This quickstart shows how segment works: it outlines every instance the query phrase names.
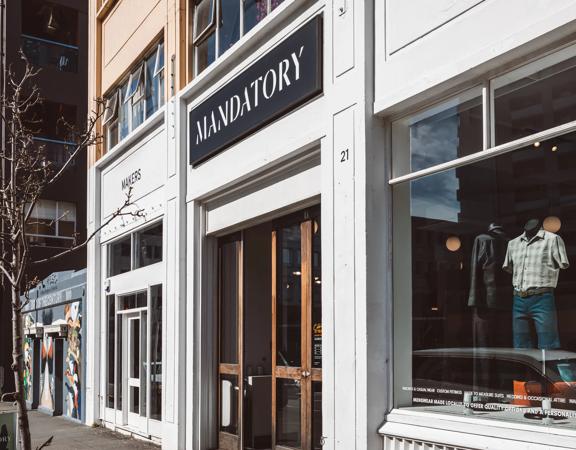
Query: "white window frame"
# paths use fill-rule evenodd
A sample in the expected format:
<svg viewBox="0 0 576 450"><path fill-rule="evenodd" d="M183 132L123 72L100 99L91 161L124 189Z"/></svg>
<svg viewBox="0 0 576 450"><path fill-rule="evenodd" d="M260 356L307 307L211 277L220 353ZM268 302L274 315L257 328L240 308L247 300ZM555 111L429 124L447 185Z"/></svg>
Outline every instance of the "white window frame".
<svg viewBox="0 0 576 450"><path fill-rule="evenodd" d="M397 405L403 402L407 394L401 390L400 380L405 379L406 374L411 373L412 343L412 316L411 312L412 284L410 280L412 273L411 261L410 182L431 175L468 165L518 150L538 142L545 141L572 132L576 132L576 120L559 125L525 137L494 146L494 93L496 89L571 58L576 58L576 45L572 45L490 79L486 79L482 84L483 104L483 128L485 135L484 149L472 154L424 169L413 172L405 171L410 165L410 148L392 148L392 173L404 173L389 179L388 183L392 188L392 201L394 208L392 213L393 229L392 243L393 249L393 323L401 323L402 327L394 326L393 369L391 388L392 398L392 410L388 418L392 422L403 423L404 419L412 424L414 418L421 418L426 421L453 421L456 432L469 433L472 428L477 435L478 420L487 421L496 430L493 436L497 437L504 429L506 434L520 426L527 432L539 437L542 432L542 425L499 420L486 418L480 419L459 415L450 415L440 412L417 410L411 407ZM576 437L576 429L546 427L545 439L553 441L561 436ZM418 116L418 111L395 118L391 125L393 129L395 122ZM453 95L426 107L426 109L438 106L456 97ZM386 434L386 424L379 432ZM402 251L395 251L401 247Z"/></svg>
<svg viewBox="0 0 576 450"><path fill-rule="evenodd" d="M189 11L191 11L192 22L191 26L192 38L190 39L193 65L193 75L196 76L208 67L200 71L198 69L198 54L197 47L214 33L215 39L215 53L214 60L216 60L221 56L220 49L220 29L222 14L222 0L214 0L214 21L199 34L196 34L196 8L199 0L189 0ZM239 4L239 38L237 42L246 34L245 30L244 9L245 0L237 0ZM267 9L266 18L272 13L272 0L266 0L266 7ZM254 28L258 26L257 24Z"/></svg>
<svg viewBox="0 0 576 450"><path fill-rule="evenodd" d="M194 15L192 35L192 39L193 45L197 45L197 44L205 39L217 26L217 21L216 19L218 16L217 12L219 11L220 0L192 0L194 3ZM197 17L196 13L199 4L203 2L203 1L212 2L211 9L211 16L207 25L203 30L199 31L197 30L198 24L196 19Z"/></svg>
<svg viewBox="0 0 576 450"><path fill-rule="evenodd" d="M113 121L118 118L118 101L119 93L117 90L111 97L107 99L105 106L105 110L103 120L103 125L107 125L109 122Z"/></svg>
<svg viewBox="0 0 576 450"><path fill-rule="evenodd" d="M121 137L120 132L121 131L120 110L124 105L128 105L127 117L125 119L127 122L129 135L135 128L133 125L133 111L136 105L142 102L143 114L143 120L138 126L145 122L150 116L146 115L147 106L146 95L146 87L153 81L148 79L146 67L146 61L155 54L154 77L159 77L159 80L163 80L165 64L160 65L160 60L165 61L165 55L162 59L160 52L164 52L164 43L161 41L155 45L155 49L147 54L130 74L128 78L125 78L113 88L111 95L106 99L106 112L110 107L113 111L109 117L104 116L103 125L104 131L106 138L106 151L110 151L113 147L110 146L112 125L118 124L116 140L116 146L127 137L125 136ZM163 83L160 82L158 92L154 94L158 105L159 110L164 103L163 87ZM135 79L138 79L136 87L133 91L129 91ZM122 95L122 89L125 85L128 95Z"/></svg>
<svg viewBox="0 0 576 450"><path fill-rule="evenodd" d="M127 86L127 92L122 103L126 103L134 97L141 98L143 94L144 77L143 73L145 72L144 68L144 64L140 64L130 75Z"/></svg>
<svg viewBox="0 0 576 450"><path fill-rule="evenodd" d="M130 239L130 270L125 273L130 273L136 270L146 268L164 261L164 251L166 243L164 239L164 225L163 220L162 218L152 221L141 226L129 233ZM136 243L137 245L137 234L160 225L162 224L163 235L162 236L162 260L153 264L145 266L137 266ZM110 261L111 256L110 247L122 240L126 239L127 235L123 235L106 243L107 253L108 257L106 260L106 269L105 267L106 278L111 278L123 274L113 275L109 275L111 266Z"/></svg>

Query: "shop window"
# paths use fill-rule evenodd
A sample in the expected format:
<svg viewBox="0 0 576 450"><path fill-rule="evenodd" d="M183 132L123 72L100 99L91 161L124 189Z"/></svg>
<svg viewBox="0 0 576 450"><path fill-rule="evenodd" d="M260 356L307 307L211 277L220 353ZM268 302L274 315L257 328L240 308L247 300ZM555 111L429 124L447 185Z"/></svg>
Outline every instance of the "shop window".
<svg viewBox="0 0 576 450"><path fill-rule="evenodd" d="M481 89L473 89L443 103L435 106L415 115L395 122L393 126L393 148L410 149L410 160L406 168L396 164L394 176L398 176L424 169L483 150L483 137L482 94Z"/></svg>
<svg viewBox="0 0 576 450"><path fill-rule="evenodd" d="M572 74L576 49L568 49L488 82L482 96L475 90L393 124L393 139L394 251L395 323L403 326L395 326L395 406L449 414L459 414L506 421L562 426L576 418L576 334L572 325L576 315L573 300L576 253L576 132L560 133L552 127L575 122L576 114L571 106L576 99L576 81ZM493 114L481 114L491 108L482 101L491 102ZM529 139L535 133L543 133L538 139ZM522 145L513 141L523 137Z"/></svg>
<svg viewBox="0 0 576 450"><path fill-rule="evenodd" d="M542 68L542 62L535 63L512 75L501 77L493 82L495 125L495 145L524 137L572 121L576 120L576 84L574 80L576 76L576 56L553 64L549 67ZM559 58L556 54L549 58L553 61Z"/></svg>
<svg viewBox="0 0 576 450"><path fill-rule="evenodd" d="M190 26L192 37L192 59L194 63L194 75L199 74L223 54L244 35L252 29L284 0L190 0L190 8L192 20Z"/></svg>
<svg viewBox="0 0 576 450"><path fill-rule="evenodd" d="M129 236L108 245L108 276L115 276L127 272L131 270L131 237Z"/></svg>
<svg viewBox="0 0 576 450"><path fill-rule="evenodd" d="M106 97L105 109L103 118L103 122L106 151L110 150L147 119L155 113L164 103L165 78L164 73L165 66L164 59L164 45L161 41L143 60L137 61L129 75L119 83L117 87L112 89Z"/></svg>
<svg viewBox="0 0 576 450"><path fill-rule="evenodd" d="M161 222L151 226L115 241L108 245L108 276L111 277L153 264L158 263L162 261L163 244L163 226Z"/></svg>
<svg viewBox="0 0 576 450"><path fill-rule="evenodd" d="M107 362L107 385L106 406L109 408L115 408L115 379L114 375L115 361L115 320L116 316L115 305L115 295L109 295L106 297L107 311L107 353L108 357Z"/></svg>
<svg viewBox="0 0 576 450"><path fill-rule="evenodd" d="M136 233L135 236L135 245L136 255L135 268L143 267L162 261L162 232L163 228L161 223L152 227Z"/></svg>
<svg viewBox="0 0 576 450"><path fill-rule="evenodd" d="M162 420L162 347L162 313L163 309L162 292L162 285L156 285L151 287L150 321L150 418L158 421Z"/></svg>
<svg viewBox="0 0 576 450"><path fill-rule="evenodd" d="M73 203L42 199L37 201L26 225L26 232L32 245L47 247L69 247L73 245L76 232L76 207Z"/></svg>
<svg viewBox="0 0 576 450"><path fill-rule="evenodd" d="M147 305L147 292L139 292L133 294L118 296L118 309L119 311L137 308L145 308Z"/></svg>

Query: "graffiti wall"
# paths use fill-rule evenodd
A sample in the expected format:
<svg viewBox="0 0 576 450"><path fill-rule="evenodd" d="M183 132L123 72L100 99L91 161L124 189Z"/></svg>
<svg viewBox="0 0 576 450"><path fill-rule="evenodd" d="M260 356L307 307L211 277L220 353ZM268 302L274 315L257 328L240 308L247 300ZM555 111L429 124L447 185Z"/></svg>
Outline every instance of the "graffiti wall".
<svg viewBox="0 0 576 450"><path fill-rule="evenodd" d="M68 338L66 355L65 360L65 409L64 414L76 419L80 419L81 383L81 325L82 318L81 313L80 302L77 302L65 305L65 316L68 327Z"/></svg>
<svg viewBox="0 0 576 450"><path fill-rule="evenodd" d="M85 271L55 273L29 294L31 300L26 307L24 320L25 334L24 346L25 374L24 382L26 399L29 407L53 414L61 414L77 420L83 420L83 384L82 355L83 351L82 332L82 308L85 291Z"/></svg>
<svg viewBox="0 0 576 450"><path fill-rule="evenodd" d="M32 338L26 337L24 341L24 388L25 398L28 402L32 402L32 371L33 357Z"/></svg>

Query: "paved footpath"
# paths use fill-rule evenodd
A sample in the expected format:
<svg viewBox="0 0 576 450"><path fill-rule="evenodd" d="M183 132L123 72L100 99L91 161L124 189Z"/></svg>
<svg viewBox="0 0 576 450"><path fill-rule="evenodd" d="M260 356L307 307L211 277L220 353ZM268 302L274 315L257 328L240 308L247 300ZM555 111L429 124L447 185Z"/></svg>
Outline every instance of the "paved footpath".
<svg viewBox="0 0 576 450"><path fill-rule="evenodd" d="M50 436L54 437L51 445L44 449L49 450L103 449L125 450L130 449L157 450L160 448L155 445L132 438L111 431L102 427L90 427L72 422L61 417L52 417L36 411L30 411L29 415L31 427L32 443L33 449L45 442Z"/></svg>

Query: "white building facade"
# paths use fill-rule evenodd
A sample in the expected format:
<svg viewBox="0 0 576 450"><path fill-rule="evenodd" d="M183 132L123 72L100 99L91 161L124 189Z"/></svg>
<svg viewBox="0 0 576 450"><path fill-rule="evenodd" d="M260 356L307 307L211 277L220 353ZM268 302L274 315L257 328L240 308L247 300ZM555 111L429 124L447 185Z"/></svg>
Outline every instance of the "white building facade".
<svg viewBox="0 0 576 450"><path fill-rule="evenodd" d="M89 222L92 230L106 224L88 250L86 420L161 443L166 449L298 449L457 448L575 448L571 395L576 376L569 265L574 259L571 235L576 187L565 169L576 163L573 133L576 129L576 49L573 45L576 8L572 1L450 2L401 1L355 2L350 0L266 2L266 17L251 26L249 9L240 9L239 31L233 40L226 27L232 2L202 0L189 10L195 78L119 141L89 170ZM530 239L514 240L535 253L530 274L521 271L523 260L506 257L509 242L524 234ZM106 222L131 194L130 214ZM170 84L170 55L165 55L166 83Z"/></svg>

